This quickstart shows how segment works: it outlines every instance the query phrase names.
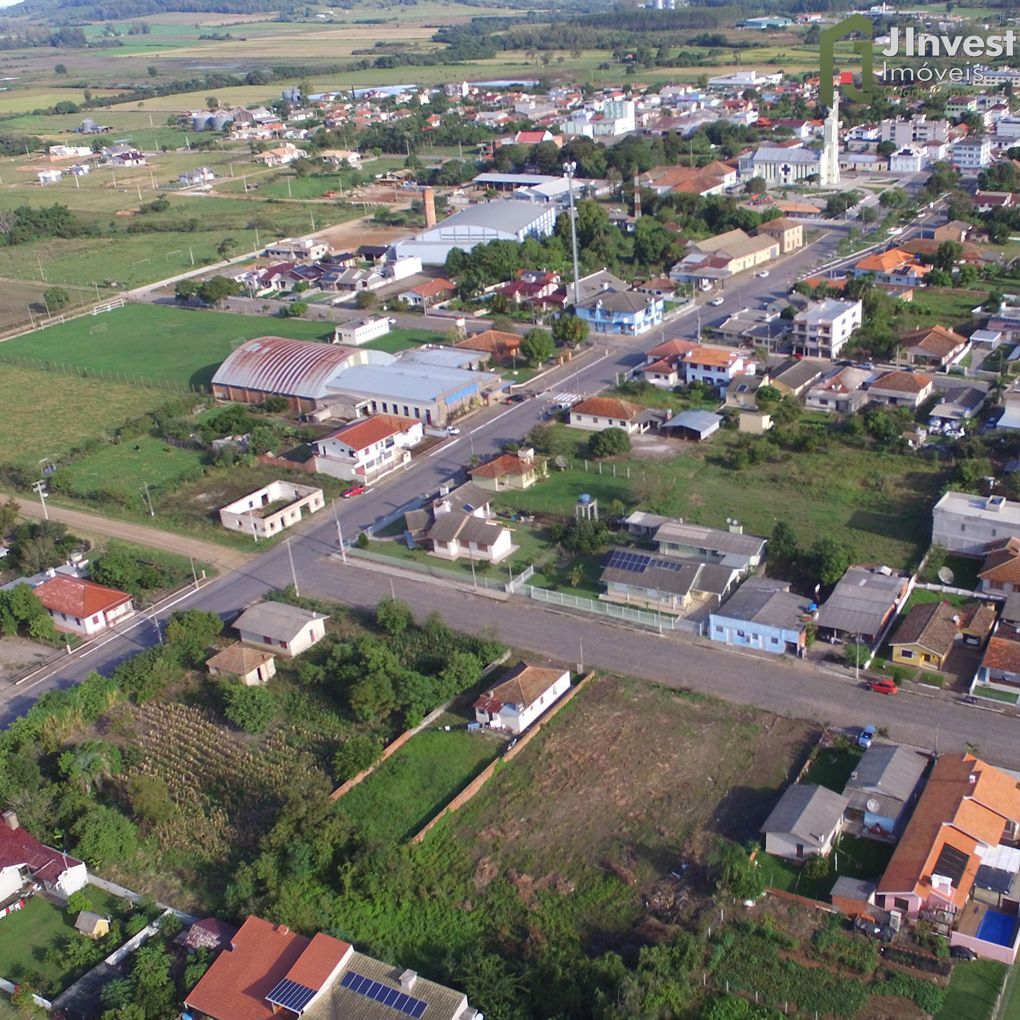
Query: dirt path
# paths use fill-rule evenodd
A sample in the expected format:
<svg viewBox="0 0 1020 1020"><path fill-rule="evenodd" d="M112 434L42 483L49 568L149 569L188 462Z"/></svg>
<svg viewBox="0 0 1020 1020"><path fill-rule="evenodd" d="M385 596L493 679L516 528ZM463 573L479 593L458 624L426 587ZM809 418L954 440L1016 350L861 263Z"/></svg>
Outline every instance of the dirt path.
<svg viewBox="0 0 1020 1020"><path fill-rule="evenodd" d="M196 560L213 566L220 572L237 569L251 558L250 554L155 528L102 517L91 513L55 506L51 502L48 506L50 519L64 523L75 533L87 533L115 538L185 556L193 556ZM15 496L19 503L21 516L35 519L43 519L43 512L39 503ZM5 501L9 495L0 491L0 502Z"/></svg>

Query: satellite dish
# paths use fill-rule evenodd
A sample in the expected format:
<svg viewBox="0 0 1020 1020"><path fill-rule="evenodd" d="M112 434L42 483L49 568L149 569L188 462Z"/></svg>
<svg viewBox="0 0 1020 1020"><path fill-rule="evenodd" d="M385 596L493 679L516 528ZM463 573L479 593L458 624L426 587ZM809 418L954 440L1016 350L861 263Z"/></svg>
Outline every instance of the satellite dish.
<svg viewBox="0 0 1020 1020"><path fill-rule="evenodd" d="M869 799L866 804L868 812L873 814L877 812L880 808L880 804L878 800L874 799Z"/></svg>
<svg viewBox="0 0 1020 1020"><path fill-rule="evenodd" d="M950 585L954 584L955 576L953 570L947 566L943 566L938 570L937 575L939 579L943 584Z"/></svg>

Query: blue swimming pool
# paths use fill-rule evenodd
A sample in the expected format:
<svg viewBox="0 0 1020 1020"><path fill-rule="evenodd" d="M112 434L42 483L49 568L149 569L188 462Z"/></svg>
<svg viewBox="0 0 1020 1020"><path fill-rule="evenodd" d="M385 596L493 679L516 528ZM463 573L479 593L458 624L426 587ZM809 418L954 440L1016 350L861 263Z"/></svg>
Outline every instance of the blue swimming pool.
<svg viewBox="0 0 1020 1020"><path fill-rule="evenodd" d="M980 940L1003 946L1013 946L1019 922L1017 917L991 910L985 913L975 936Z"/></svg>

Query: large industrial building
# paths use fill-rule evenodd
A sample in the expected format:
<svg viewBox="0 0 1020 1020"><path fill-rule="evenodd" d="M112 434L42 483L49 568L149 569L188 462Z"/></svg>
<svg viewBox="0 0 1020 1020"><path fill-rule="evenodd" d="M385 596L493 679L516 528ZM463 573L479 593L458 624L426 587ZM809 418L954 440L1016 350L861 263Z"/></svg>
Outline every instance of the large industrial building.
<svg viewBox="0 0 1020 1020"><path fill-rule="evenodd" d="M270 396L287 397L294 412L346 418L375 413L391 414L422 421L425 425L440 425L475 402L486 400L506 385L498 375L431 363L423 358L401 359L385 352L276 337L264 337L242 343L219 367L211 383L216 399L258 404Z"/></svg>
<svg viewBox="0 0 1020 1020"><path fill-rule="evenodd" d="M557 209L553 203L537 203L508 199L501 199L468 207L410 238L395 243L392 250L396 258L418 256L425 265L444 265L451 250L458 249L469 251L479 244L498 240L523 241L528 237L548 237L554 232Z"/></svg>

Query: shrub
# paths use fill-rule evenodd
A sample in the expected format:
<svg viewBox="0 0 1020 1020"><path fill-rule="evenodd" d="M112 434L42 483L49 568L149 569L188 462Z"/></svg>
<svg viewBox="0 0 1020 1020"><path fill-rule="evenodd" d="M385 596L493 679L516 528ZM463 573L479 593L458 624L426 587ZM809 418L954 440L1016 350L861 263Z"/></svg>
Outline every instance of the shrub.
<svg viewBox="0 0 1020 1020"><path fill-rule="evenodd" d="M229 683L225 689L225 703L224 714L228 720L246 732L254 734L263 732L273 717L274 711L274 704L272 696L269 691L261 687L250 687L240 683Z"/></svg>
<svg viewBox="0 0 1020 1020"><path fill-rule="evenodd" d="M617 427L610 427L593 435L589 441L589 449L593 457L598 458L609 457L629 452L631 448L630 436L622 429Z"/></svg>
<svg viewBox="0 0 1020 1020"><path fill-rule="evenodd" d="M334 755L333 762L336 779L342 783L375 764L379 760L381 749L379 743L375 738L364 734L359 734L348 739Z"/></svg>

